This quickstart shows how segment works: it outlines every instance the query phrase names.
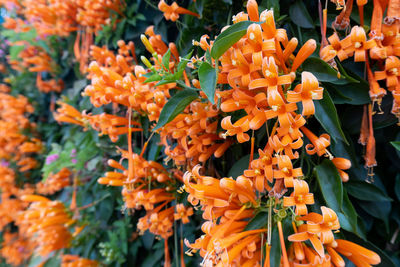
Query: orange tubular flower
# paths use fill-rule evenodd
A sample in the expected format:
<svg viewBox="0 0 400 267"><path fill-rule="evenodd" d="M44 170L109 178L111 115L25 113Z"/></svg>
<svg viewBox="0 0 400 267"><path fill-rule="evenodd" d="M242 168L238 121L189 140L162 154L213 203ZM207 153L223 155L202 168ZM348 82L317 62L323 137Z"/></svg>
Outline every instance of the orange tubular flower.
<svg viewBox="0 0 400 267"><path fill-rule="evenodd" d="M345 52L350 56L354 55L354 60L355 62L366 61L366 51L376 46L376 43L374 39L369 40L367 41L366 33L365 32L364 28L363 28L359 26L354 26L351 31L350 35L350 39L347 43L349 44L343 45L343 47Z"/></svg>
<svg viewBox="0 0 400 267"><path fill-rule="evenodd" d="M295 179L294 182L294 191L291 195L290 197L284 197L283 202L284 207L294 206L296 207L295 211L296 215L304 215L308 214L306 204L309 205L314 204L314 198L312 193L309 193L309 189L308 185L306 181L302 180Z"/></svg>
<svg viewBox="0 0 400 267"><path fill-rule="evenodd" d="M370 264L375 265L381 262L380 256L374 252L347 240L336 239L335 245L333 245L330 251L328 246L328 251L331 255L332 250L340 253L345 256L357 266L369 266Z"/></svg>
<svg viewBox="0 0 400 267"><path fill-rule="evenodd" d="M294 178L303 176L303 174L301 168L293 168L292 162L289 157L290 156L284 155L282 156L278 156L278 164L279 170L275 170L274 173L274 178L277 179L284 179L284 183L286 188L295 186L294 185ZM302 188L299 192L300 195L303 190L305 188Z"/></svg>
<svg viewBox="0 0 400 267"><path fill-rule="evenodd" d="M317 153L318 156L321 156L325 154L330 155L329 151L326 149L330 144L330 136L327 134L322 134L319 138L313 134L310 130L309 131L305 126L301 127L301 131L305 134L312 144L307 144L306 146L306 150L309 155L313 155L313 154Z"/></svg>
<svg viewBox="0 0 400 267"><path fill-rule="evenodd" d="M56 102L61 106L57 109L57 113L54 113L53 115L56 121L70 123L79 125L83 127L87 126L86 125L86 121L81 113L72 106L63 102L59 101L60 102Z"/></svg>
<svg viewBox="0 0 400 267"><path fill-rule="evenodd" d="M66 212L64 204L57 201L51 201L43 197L32 195L26 195L21 198L25 201L32 202L27 210L20 215L21 227L26 230L26 235L31 239L38 240L38 251L41 256L46 256L53 251L68 247L72 236L66 225L71 223L70 215Z"/></svg>
<svg viewBox="0 0 400 267"><path fill-rule="evenodd" d="M290 126L290 122L291 112L297 110L297 104L293 103L286 104L280 93L278 91L276 87L271 87L273 88L269 88L268 97L268 103L271 108L270 110L266 110L265 113L266 118L269 119L276 117L278 117L278 119L279 123L282 128L289 128Z"/></svg>
<svg viewBox="0 0 400 267"><path fill-rule="evenodd" d="M238 142L242 143L250 140L250 136L249 135L244 132L246 132L250 129L249 122L249 116L246 116L240 119L233 124L231 122L231 116L227 116L229 117L226 117L222 120L221 125L223 129L227 130L227 132L223 135L228 136L232 136L236 135Z"/></svg>
<svg viewBox="0 0 400 267"><path fill-rule="evenodd" d="M278 76L278 68L273 57L264 57L262 63L262 72L264 76L264 78L256 79L251 81L249 85L249 89L251 90L259 88L275 87L274 86L289 84L292 83L293 78L292 75L288 74L286 75Z"/></svg>
<svg viewBox="0 0 400 267"><path fill-rule="evenodd" d="M350 160L343 158L334 158L333 157L332 162L336 167L338 171L343 182L347 182L349 179L349 177L347 173L342 170L348 170L351 166L351 164Z"/></svg>
<svg viewBox="0 0 400 267"><path fill-rule="evenodd" d="M62 255L62 258L61 267L79 267L83 266L88 267L97 267L100 265L97 261L84 258L80 258L80 257L76 255L72 255L64 254L66 255Z"/></svg>
<svg viewBox="0 0 400 267"><path fill-rule="evenodd" d="M289 91L287 97L287 101L293 103L302 102L303 107L302 116L313 115L315 112L315 108L312 100L319 100L323 98L323 88L319 86L317 78L313 74L309 72L304 71L302 74L302 83L295 87L294 91Z"/></svg>
<svg viewBox="0 0 400 267"><path fill-rule="evenodd" d="M385 70L383 71L376 71L375 74L375 79L378 80L382 80L386 79L386 85L390 91L394 90L400 83L400 60L398 57L394 56L390 56L386 59L385 64Z"/></svg>
<svg viewBox="0 0 400 267"><path fill-rule="evenodd" d="M315 51L316 47L316 41L312 39L310 39L301 47L295 58L293 62L291 71L293 72L296 71L299 66Z"/></svg>
<svg viewBox="0 0 400 267"><path fill-rule="evenodd" d="M174 2L170 5L166 4L164 0L160 0L159 4L158 5L159 10L163 12L166 20L176 21L179 17L180 14L186 14L194 16L198 18L200 17L200 15L196 13L181 7L175 2Z"/></svg>
<svg viewBox="0 0 400 267"><path fill-rule="evenodd" d="M48 195L50 195L61 190L65 187L70 185L70 180L72 173L68 168L63 168L57 173L49 176L44 182L40 182L36 184L37 192L41 194Z"/></svg>
<svg viewBox="0 0 400 267"><path fill-rule="evenodd" d="M338 218L336 214L332 209L323 206L321 207L322 215L315 213L310 213L300 218L300 220L307 221L306 228L302 226L301 232L293 234L288 237L289 241L295 242L299 242L309 240L319 255L319 256L324 257L324 253L323 244L329 244L335 241L333 235L332 230L339 230L340 226Z"/></svg>
<svg viewBox="0 0 400 267"><path fill-rule="evenodd" d="M267 183L266 180L271 183L273 182L273 165L277 163L276 158L272 157L272 153L267 150L264 151L260 149L258 150L260 158L252 161L250 165L251 169L244 171L244 176L252 178L254 184L256 189L260 192L264 192L266 188L268 191L270 188Z"/></svg>
<svg viewBox="0 0 400 267"><path fill-rule="evenodd" d="M174 213L174 219L177 220L181 219L184 224L188 223L189 221L189 216L193 215L193 208L184 208L186 207L182 204L177 204L176 207L176 213Z"/></svg>

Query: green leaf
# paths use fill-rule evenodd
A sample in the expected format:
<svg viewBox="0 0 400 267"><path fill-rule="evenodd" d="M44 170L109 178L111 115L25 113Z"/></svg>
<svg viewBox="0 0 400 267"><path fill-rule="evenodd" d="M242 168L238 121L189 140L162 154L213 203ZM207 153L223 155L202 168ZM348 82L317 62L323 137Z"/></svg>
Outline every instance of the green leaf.
<svg viewBox="0 0 400 267"><path fill-rule="evenodd" d="M148 83L156 81L158 81L162 80L162 77L157 73L155 73L153 74L146 79L144 83Z"/></svg>
<svg viewBox="0 0 400 267"><path fill-rule="evenodd" d="M388 229L389 223L388 218L389 220L389 216L391 209L391 202L387 201L382 202L378 202L372 201L373 202L365 201L358 201L359 206L366 212L370 215L378 219L383 220L387 229Z"/></svg>
<svg viewBox="0 0 400 267"><path fill-rule="evenodd" d="M217 70L212 67L208 62L203 62L199 68L198 72L201 89L206 95L209 100L212 104L215 104L214 98L217 80Z"/></svg>
<svg viewBox="0 0 400 267"><path fill-rule="evenodd" d="M400 200L400 175L399 173L396 177L395 186L394 190L398 200Z"/></svg>
<svg viewBox="0 0 400 267"><path fill-rule="evenodd" d="M162 60L162 64L168 71L169 69L169 65L171 54L171 52L169 48L166 53L163 55Z"/></svg>
<svg viewBox="0 0 400 267"><path fill-rule="evenodd" d="M393 141L389 143L393 144L391 145L394 147L399 151L400 151L400 141Z"/></svg>
<svg viewBox="0 0 400 267"><path fill-rule="evenodd" d="M297 25L303 28L314 28L314 23L303 2L304 1L297 0L295 3L290 5L289 12L291 20Z"/></svg>
<svg viewBox="0 0 400 267"><path fill-rule="evenodd" d="M386 193L379 188L373 184L362 181L351 181L347 183L346 184L346 188L349 193L349 194L358 199L368 201L391 201L393 200L389 197L388 197Z"/></svg>
<svg viewBox="0 0 400 267"><path fill-rule="evenodd" d="M185 57L181 58L180 62L178 63L177 70L174 75L174 77L177 81L178 80L182 77L182 75L185 69L187 64L188 64L190 58L191 58L193 51L192 49L192 51L188 53Z"/></svg>
<svg viewBox="0 0 400 267"><path fill-rule="evenodd" d="M210 52L210 51L208 48L205 53L205 57L207 62L211 64L212 64L212 58Z"/></svg>
<svg viewBox="0 0 400 267"><path fill-rule="evenodd" d="M348 144L348 142L342 130L339 118L337 114L336 108L327 90L324 90L323 95L323 99L314 102L315 108L315 115L316 119L320 122L323 128L331 135L334 140L341 140Z"/></svg>
<svg viewBox="0 0 400 267"><path fill-rule="evenodd" d="M23 50L24 50L25 47L23 46L11 46L9 50L10 58L12 60L17 60L18 58L19 53Z"/></svg>
<svg viewBox="0 0 400 267"><path fill-rule="evenodd" d="M256 229L260 229L264 228L267 224L268 220L268 212L266 211L260 211L262 212L258 212L249 222L245 228L244 231L254 230Z"/></svg>
<svg viewBox="0 0 400 267"><path fill-rule="evenodd" d="M270 266L280 266L281 258L281 247L280 242L278 229L277 227L273 227L271 237L271 241L270 260Z"/></svg>
<svg viewBox="0 0 400 267"><path fill-rule="evenodd" d="M54 256L49 258L46 262L43 267L50 267L61 266L61 256L60 258L58 254Z"/></svg>
<svg viewBox="0 0 400 267"><path fill-rule="evenodd" d="M222 32L215 40L211 50L211 56L215 59L219 59L219 57L223 55L225 52L227 50L234 44L238 41L246 34L248 26L256 22L247 21L243 21L235 24L234 24Z"/></svg>
<svg viewBox="0 0 400 267"><path fill-rule="evenodd" d="M339 219L341 226L341 227L347 231L352 232L356 234L358 234L357 229L357 214L355 209L350 200L346 191L346 189L343 189L343 196L342 211L344 212L339 214ZM343 214L344 218L340 216L340 214Z"/></svg>
<svg viewBox="0 0 400 267"><path fill-rule="evenodd" d="M348 74L342 65L339 60L337 60L335 61L339 71L341 75L342 75L350 82L355 83L359 83L360 81L354 78Z"/></svg>
<svg viewBox="0 0 400 267"><path fill-rule="evenodd" d="M331 67L331 66L321 59L316 57L310 57L302 63L302 70L310 72L315 75L315 77L319 80L317 81L326 82L330 82L336 84L345 84L349 82L345 79L339 79L337 76L337 71Z"/></svg>
<svg viewBox="0 0 400 267"><path fill-rule="evenodd" d="M346 97L352 99L349 101L344 99L342 103L344 103L354 105L360 105L368 103L370 103L369 89L369 85L368 82L363 79L349 69L346 68L346 72L352 77L358 81L360 82L356 83L351 83L341 84L340 86L336 85L333 84L336 90Z"/></svg>
<svg viewBox="0 0 400 267"><path fill-rule="evenodd" d="M248 169L250 157L250 155L247 155L241 158L237 161L234 164L231 168L228 173L228 177L231 177L236 178L241 175L243 174L244 170Z"/></svg>
<svg viewBox="0 0 400 267"><path fill-rule="evenodd" d="M329 160L325 159L322 163L314 168L319 185L324 199L328 207L332 209L336 212L340 212L342 210L343 196L343 188L341 179L337 170L334 164Z"/></svg>
<svg viewBox="0 0 400 267"><path fill-rule="evenodd" d="M198 98L198 94L195 90L185 89L172 96L162 109L158 122L153 131L155 131L159 129L171 121L187 107L191 102L197 98Z"/></svg>

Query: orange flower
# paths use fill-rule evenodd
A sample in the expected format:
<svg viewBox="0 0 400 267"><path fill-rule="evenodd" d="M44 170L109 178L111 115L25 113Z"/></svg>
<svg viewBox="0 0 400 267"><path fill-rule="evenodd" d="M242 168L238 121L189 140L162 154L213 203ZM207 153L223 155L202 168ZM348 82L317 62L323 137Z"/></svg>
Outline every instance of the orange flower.
<svg viewBox="0 0 400 267"><path fill-rule="evenodd" d="M349 177L347 173L342 170L348 170L351 166L351 164L350 160L343 158L334 158L333 157L332 162L336 167L338 171L343 182L347 182L349 179Z"/></svg>
<svg viewBox="0 0 400 267"><path fill-rule="evenodd" d="M345 256L357 266L367 266L371 264L375 265L380 263L381 261L380 256L374 252L356 244L352 242L340 239L336 239L335 242L336 246L332 246L333 250L334 250Z"/></svg>
<svg viewBox="0 0 400 267"><path fill-rule="evenodd" d="M323 98L323 88L319 86L317 78L313 74L309 72L304 71L302 74L302 83L296 86L294 90L287 93L287 101L293 103L302 102L303 107L302 116L313 115L315 112L315 108L312 100L319 100Z"/></svg>
<svg viewBox="0 0 400 267"><path fill-rule="evenodd" d="M90 267L97 267L100 265L97 261L84 258L80 258L79 256L75 255L64 254L62 257L61 267L79 267L83 266Z"/></svg>
<svg viewBox="0 0 400 267"><path fill-rule="evenodd" d="M398 57L394 56L389 56L385 61L385 70L383 71L376 71L375 74L375 79L378 80L382 80L386 79L386 85L390 91L397 87L400 82L400 60Z"/></svg>
<svg viewBox="0 0 400 267"><path fill-rule="evenodd" d="M330 144L330 136L327 134L322 134L319 138L313 134L310 130L309 131L305 126L301 127L301 131L305 134L310 141L312 143L306 145L306 150L308 154L312 155L316 153L317 153L318 156L321 156L325 154L330 155L329 151L326 149Z"/></svg>
<svg viewBox="0 0 400 267"><path fill-rule="evenodd" d="M250 128L249 123L249 116L246 116L240 119L233 124L231 122L231 116L227 116L222 120L221 125L223 129L227 130L225 134L223 135L228 136L232 136L236 135L238 142L242 143L245 142L249 141L250 139L249 135L244 132L247 132Z"/></svg>
<svg viewBox="0 0 400 267"><path fill-rule="evenodd" d="M349 44L343 45L343 47L345 52L350 56L354 55L354 60L355 62L366 61L366 51L376 46L376 43L374 39L368 40L367 42L365 31L362 27L358 26L354 26L351 31L350 35L350 39L348 43Z"/></svg>
<svg viewBox="0 0 400 267"><path fill-rule="evenodd" d="M54 113L53 115L56 121L70 123L79 125L83 127L87 126L86 125L86 121L81 113L72 106L63 102L59 101L57 102L60 106L61 107L57 109L57 113Z"/></svg>
<svg viewBox="0 0 400 267"><path fill-rule="evenodd" d="M267 99L268 97L268 103L271 109L265 111L265 113L266 119L270 119L275 117L279 117L278 118L279 123L282 128L289 128L290 126L290 121L289 117L292 117L291 112L297 110L297 104L293 103L286 104L283 98L279 92L278 91L276 87L270 87L269 89Z"/></svg>
<svg viewBox="0 0 400 267"><path fill-rule="evenodd" d="M301 47L296 56L293 62L291 70L292 72L296 71L299 66L315 51L316 47L316 41L312 39L310 39Z"/></svg>
<svg viewBox="0 0 400 267"><path fill-rule="evenodd" d="M166 20L176 21L179 17L180 14L186 14L191 15L196 17L200 17L200 15L196 13L181 7L175 2L174 2L170 5L166 4L164 0L160 0L159 4L158 5L159 10L163 12Z"/></svg>
<svg viewBox="0 0 400 267"><path fill-rule="evenodd" d="M312 193L309 193L309 189L308 185L306 181L302 180L295 179L293 182L294 182L294 191L291 195L290 197L284 197L283 202L284 207L294 206L296 207L295 211L296 215L304 215L308 214L306 204L309 205L314 204L314 198Z"/></svg>
<svg viewBox="0 0 400 267"><path fill-rule="evenodd" d="M256 189L260 192L264 192L265 190L270 188L267 183L266 180L271 183L273 182L273 165L277 163L277 161L268 150L263 151L260 149L258 150L260 158L252 161L250 165L252 169L245 170L243 174L247 177L252 178L254 184Z"/></svg>
<svg viewBox="0 0 400 267"><path fill-rule="evenodd" d="M182 204L177 204L176 207L176 213L174 213L174 219L177 220L181 219L184 224L188 223L189 221L189 216L193 215L193 208L184 208L186 207Z"/></svg>
<svg viewBox="0 0 400 267"><path fill-rule="evenodd" d="M272 88L277 86L279 85L283 85L292 83L293 79L293 75L288 74L279 76L278 73L278 68L273 57L272 56L270 57L264 57L262 61L262 71L264 78L256 79L251 81L249 85L249 89L251 90L259 88Z"/></svg>
<svg viewBox="0 0 400 267"><path fill-rule="evenodd" d="M293 234L288 237L289 241L296 242L304 241L309 240L315 249L321 257L324 257L324 253L323 244L329 244L333 242L334 238L332 230L338 230L340 227L339 221L336 214L333 210L323 206L321 207L322 215L315 213L310 213L300 218L300 220L307 221L306 227L300 228L301 232Z"/></svg>
<svg viewBox="0 0 400 267"><path fill-rule="evenodd" d="M277 179L284 179L284 183L286 188L295 186L294 185L294 178L303 176L303 174L301 168L294 168L290 159L288 155L277 156L278 161L278 165L279 169L278 170L274 170L274 178ZM303 193L303 187L299 192L299 195L302 191Z"/></svg>

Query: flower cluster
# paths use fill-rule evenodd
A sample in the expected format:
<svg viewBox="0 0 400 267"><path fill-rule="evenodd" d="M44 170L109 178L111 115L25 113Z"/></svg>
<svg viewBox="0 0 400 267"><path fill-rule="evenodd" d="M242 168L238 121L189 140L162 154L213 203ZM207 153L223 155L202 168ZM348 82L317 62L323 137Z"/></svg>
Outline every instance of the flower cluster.
<svg viewBox="0 0 400 267"><path fill-rule="evenodd" d="M369 170L369 175L373 176L373 172L372 168L377 165L375 157L375 140L373 130L372 119L374 104L378 105L379 114L384 113L381 109L382 98L390 91L393 97L393 103L391 112L400 120L400 72L398 71L400 66L400 40L399 5L398 1L374 1L370 29L368 37L364 27L364 6L368 1L357 1L358 8L360 13L360 26L352 26L350 34L341 39L336 31L329 38L323 37L320 54L322 59L335 66L334 58L336 57L341 61L353 57L355 62L365 62L367 76L369 84L369 94L373 103L364 109L364 117L361 130L360 143L366 146L365 161L365 165ZM350 17L353 5L353 1L347 1L345 7L333 22L332 27L343 30L350 27ZM324 24L324 31L326 35L326 13L325 11Z"/></svg>

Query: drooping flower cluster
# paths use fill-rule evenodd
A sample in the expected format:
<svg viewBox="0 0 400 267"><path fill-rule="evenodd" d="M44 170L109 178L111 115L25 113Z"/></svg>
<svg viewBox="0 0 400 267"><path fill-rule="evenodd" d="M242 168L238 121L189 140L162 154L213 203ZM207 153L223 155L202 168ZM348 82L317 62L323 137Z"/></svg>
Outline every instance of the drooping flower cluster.
<svg viewBox="0 0 400 267"><path fill-rule="evenodd" d="M378 114L382 114L381 105L383 97L387 94L387 91L391 92L393 97L393 103L391 112L400 120L400 72L398 71L400 66L400 34L399 5L399 1L374 1L370 29L368 34L364 27L364 6L368 1L357 1L360 17L360 26L356 25L351 28L350 34L341 39L336 31L328 39L324 35L320 53L321 58L334 66L336 65L334 59L336 57L341 61L354 57L354 62L365 62L366 70L366 74L369 84L369 94L372 101L372 106L365 107L363 121L361 126L360 143L366 146L365 161L365 165L369 170L369 175L373 176L373 167L377 165L375 157L375 141L372 122L374 104L376 103L379 111ZM332 25L334 28L342 30L350 27L350 17L354 1L346 1L345 7L336 18ZM326 35L326 11L324 21L324 31Z"/></svg>
<svg viewBox="0 0 400 267"><path fill-rule="evenodd" d="M69 246L72 236L68 229L68 226L75 222L66 211L64 204L58 201L52 201L44 197L37 195L25 195L20 198L24 201L31 203L28 209L20 215L17 224L22 232L26 236L36 243L36 248L39 255L45 256L52 252Z"/></svg>

